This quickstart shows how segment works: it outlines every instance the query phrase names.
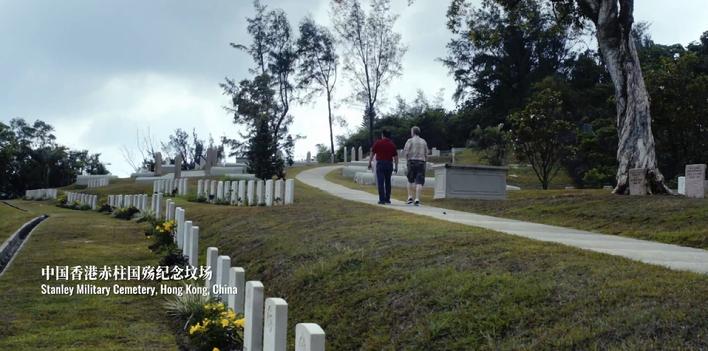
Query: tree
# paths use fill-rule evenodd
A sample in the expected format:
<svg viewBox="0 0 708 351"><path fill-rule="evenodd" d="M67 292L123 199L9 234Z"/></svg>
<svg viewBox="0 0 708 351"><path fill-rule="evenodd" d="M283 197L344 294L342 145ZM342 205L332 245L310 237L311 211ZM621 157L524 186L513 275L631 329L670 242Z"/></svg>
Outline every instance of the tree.
<svg viewBox="0 0 708 351"><path fill-rule="evenodd" d="M300 58L299 73L299 82L298 86L303 89L311 89L311 94L318 94L325 93L327 100L330 137L330 162L335 163L334 138L333 131L332 96L337 79L338 56L336 52L334 36L324 27L317 25L312 18L308 17L300 25L300 37L297 42L298 54Z"/></svg>
<svg viewBox="0 0 708 351"><path fill-rule="evenodd" d="M242 137L246 138L247 142L241 142L234 139L223 138L222 142L238 148L239 152L249 155L252 162L273 162L270 166L263 164L253 164L251 168L263 170L265 178L283 175L283 161L278 150L287 146L288 142L298 139L285 137L288 133L288 127L292 122L292 117L289 113L291 104L295 99L295 87L292 81L292 75L296 71L297 53L289 22L285 13L280 9L268 11L266 6L255 0L254 5L256 12L255 16L247 19L248 25L247 29L252 39L251 45L230 43L232 47L245 51L254 59L255 68L250 71L256 75L252 80L243 80L239 83L227 77L224 83L220 84L225 94L231 97L232 106L225 109L234 114L234 123L247 125L249 129ZM259 154L265 150L272 150L272 155L263 158L251 159L254 152ZM266 130L272 134L267 138L259 134ZM271 145L255 145L255 143L268 141ZM269 170L275 173L267 174Z"/></svg>
<svg viewBox="0 0 708 351"><path fill-rule="evenodd" d="M74 151L56 143L56 138L52 133L54 128L45 122L38 120L29 125L24 119L16 118L11 120L9 126L0 122L0 198L9 198L22 195L25 189L32 189L64 186L74 182L77 174L85 173L92 174L103 174L107 173L105 166L101 163L99 154L89 154L88 150Z"/></svg>
<svg viewBox="0 0 708 351"><path fill-rule="evenodd" d="M401 35L392 30L398 16L392 14L390 8L390 0L371 0L369 12L364 11L359 0L333 0L331 4L335 31L344 47L346 52L344 56L344 68L348 73L357 91L356 98L365 104L365 122L369 127L369 146L373 145L374 135L374 122L376 118L376 104L380 95L380 91L395 77L401 74L402 67L401 61L406 49L401 43Z"/></svg>
<svg viewBox="0 0 708 351"><path fill-rule="evenodd" d="M173 134L169 136L167 142L161 142L161 146L162 150L166 155L174 160L178 155L182 157L182 169L185 170L195 169L200 159L204 158L204 140L199 139L195 129L192 130L191 136L192 140L190 142L190 134L178 127Z"/></svg>
<svg viewBox="0 0 708 351"><path fill-rule="evenodd" d="M469 0L452 0L447 12L448 28L454 36L447 45L448 56L441 60L455 79L457 88L453 96L459 102L467 102L467 108L479 109L484 119L476 121L482 128L493 127L505 122L510 113L520 109L531 94L533 85L549 76L561 74L566 60L570 57L575 35L570 21L559 19L542 0L484 0L474 8Z"/></svg>
<svg viewBox="0 0 708 351"><path fill-rule="evenodd" d="M564 110L560 93L552 90L546 89L533 95L524 109L510 116L511 132L517 156L522 160L529 161L543 188L548 190L550 182L557 173L561 167L561 159L571 151L569 146L573 144L572 124L566 121L566 114Z"/></svg>
<svg viewBox="0 0 708 351"><path fill-rule="evenodd" d="M616 105L617 128L619 137L617 154L618 166L616 175L617 183L613 193L629 194L629 170L633 168L647 168L647 185L646 194L671 192L664 182L664 177L658 168L654 138L651 127L652 123L649 99L642 72L633 33L633 20L634 0L551 0L560 16L574 18L580 27L586 19L594 24L600 54L613 82Z"/></svg>

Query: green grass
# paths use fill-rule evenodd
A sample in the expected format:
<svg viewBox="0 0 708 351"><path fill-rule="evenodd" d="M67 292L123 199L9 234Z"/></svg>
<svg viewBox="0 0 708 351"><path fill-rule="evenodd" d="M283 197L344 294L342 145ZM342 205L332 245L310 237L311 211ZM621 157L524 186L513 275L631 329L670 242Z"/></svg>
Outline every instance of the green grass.
<svg viewBox="0 0 708 351"><path fill-rule="evenodd" d="M509 191L507 200L494 200L432 199L433 189L424 189L421 201L429 205L470 212L599 232L605 234L618 235L699 248L708 249L708 199L690 199L683 197L669 196L635 197L614 195L606 190L589 189L565 190L531 190ZM327 175L327 180L352 188L376 193L376 187L356 184L350 179L341 176L341 172L337 170ZM394 188L392 196L400 200L405 200L408 194L404 188Z"/></svg>
<svg viewBox="0 0 708 351"><path fill-rule="evenodd" d="M338 199L297 182L295 207L247 208L177 202L186 208L187 217L201 228L200 250L202 263L205 247L213 246L232 258L232 264L245 267L248 280L264 281L267 296L284 297L289 304L290 343L294 324L300 322L318 322L327 332L327 348L335 350L456 350L479 349L699 349L708 347L708 303L708 276L677 272L624 259L430 219Z"/></svg>
<svg viewBox="0 0 708 351"><path fill-rule="evenodd" d="M316 322L326 330L328 350L366 350L619 349L704 349L708 347L708 303L708 276L678 272L625 259L517 237L339 199L296 182L296 205L284 207L237 207L192 203L177 198L178 205L186 208L186 217L200 227L200 262L204 262L205 247L214 246L232 258L232 265L245 267L248 280L262 280L268 297L283 297L289 302L289 343L292 350L294 324L302 322ZM99 191L109 193L110 186Z"/></svg>
<svg viewBox="0 0 708 351"><path fill-rule="evenodd" d="M155 265L158 258L147 249L148 243L141 231L143 227L135 223L117 220L105 215L87 211L76 211L61 209L44 202L12 201L19 206L28 209L34 214L49 213L50 217L35 230L11 265L0 279L0 350L28 350L47 349L82 350L175 350L176 346L173 334L168 328L161 302L163 297L119 295L101 296L84 295L62 296L41 294L41 285L48 282L41 277L41 269L46 266L65 265L71 266L80 265ZM96 285L108 286L117 283L110 279L107 283L99 281ZM133 285L126 282L118 282L121 285ZM50 281L54 286L62 282ZM143 284L156 284L151 282L139 282Z"/></svg>
<svg viewBox="0 0 708 351"><path fill-rule="evenodd" d="M25 223L38 215L36 214L19 210L10 206L5 203L0 203L0 245L14 233Z"/></svg>

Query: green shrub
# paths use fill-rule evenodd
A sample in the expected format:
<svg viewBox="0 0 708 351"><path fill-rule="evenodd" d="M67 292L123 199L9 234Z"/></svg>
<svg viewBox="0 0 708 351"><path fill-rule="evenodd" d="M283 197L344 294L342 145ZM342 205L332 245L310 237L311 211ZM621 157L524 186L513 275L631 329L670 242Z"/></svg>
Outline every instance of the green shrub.
<svg viewBox="0 0 708 351"><path fill-rule="evenodd" d="M116 218L121 219L128 220L132 219L135 214L139 212L139 210L132 206L131 207L125 208L121 208L113 212L113 216Z"/></svg>

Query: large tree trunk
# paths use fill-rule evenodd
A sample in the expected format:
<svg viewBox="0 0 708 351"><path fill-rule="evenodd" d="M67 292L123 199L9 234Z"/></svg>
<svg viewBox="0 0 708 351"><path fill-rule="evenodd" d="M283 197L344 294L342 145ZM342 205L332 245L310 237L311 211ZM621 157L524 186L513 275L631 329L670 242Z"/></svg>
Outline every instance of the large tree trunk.
<svg viewBox="0 0 708 351"><path fill-rule="evenodd" d="M335 164L335 153L334 148L333 133L333 129L332 124L333 122L331 105L332 95L330 90L328 88L327 93L328 115L329 121L330 143L330 147L331 147L330 151L331 157L331 163Z"/></svg>
<svg viewBox="0 0 708 351"><path fill-rule="evenodd" d="M617 108L617 125L619 141L617 153L618 162L616 194L629 194L629 170L633 168L647 168L647 194L671 192L664 184L664 178L657 166L655 151L655 144L652 132L649 99L643 78L635 44L631 34L633 21L633 0L581 0L592 13L590 17L595 23L599 48L614 85Z"/></svg>

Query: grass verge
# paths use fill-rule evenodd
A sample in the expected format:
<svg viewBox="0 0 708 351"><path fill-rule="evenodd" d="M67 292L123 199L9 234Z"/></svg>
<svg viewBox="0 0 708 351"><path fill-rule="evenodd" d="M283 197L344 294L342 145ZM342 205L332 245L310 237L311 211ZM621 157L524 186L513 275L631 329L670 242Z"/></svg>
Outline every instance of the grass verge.
<svg viewBox="0 0 708 351"><path fill-rule="evenodd" d="M38 215L31 212L26 212L10 206L3 202L0 202L0 245L19 229L22 225Z"/></svg>
<svg viewBox="0 0 708 351"><path fill-rule="evenodd" d="M41 294L41 284L59 285L61 281L47 281L41 277L41 269L46 266L105 265L155 265L156 257L147 248L147 242L142 232L144 225L118 220L108 216L89 211L76 211L61 209L44 202L12 201L21 207L29 209L32 214L50 213L50 217L37 227L0 280L0 350L26 350L49 349L76 350L175 350L176 346L173 335L167 326L161 302L163 298L137 295L113 295L107 296L85 295L63 296ZM100 286L110 286L116 283L127 286L131 283L110 281L82 281L78 283L95 283ZM157 285L154 283L141 281L142 285ZM63 282L71 286L76 282Z"/></svg>
<svg viewBox="0 0 708 351"><path fill-rule="evenodd" d="M708 199L691 199L675 196L634 197L613 195L606 190L531 190L509 191L507 200L475 200L447 199L433 200L433 189L424 189L421 201L428 205L470 212L592 231L705 249L708 249ZM350 179L342 176L338 169L325 176L329 181L355 189L376 193L376 187L356 184ZM408 197L405 188L394 188L391 196L402 201Z"/></svg>

